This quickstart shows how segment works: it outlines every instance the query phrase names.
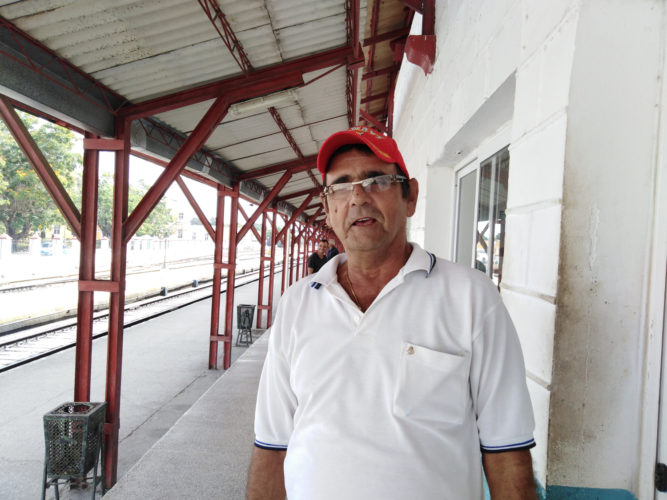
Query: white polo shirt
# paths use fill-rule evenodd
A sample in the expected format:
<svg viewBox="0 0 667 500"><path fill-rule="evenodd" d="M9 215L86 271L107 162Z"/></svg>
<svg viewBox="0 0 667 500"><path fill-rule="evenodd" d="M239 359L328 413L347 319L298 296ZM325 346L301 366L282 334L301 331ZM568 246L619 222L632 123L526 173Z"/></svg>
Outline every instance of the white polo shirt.
<svg viewBox="0 0 667 500"><path fill-rule="evenodd" d="M534 423L521 350L512 322L492 282L484 274L433 256L412 243L413 250L406 264L381 292L365 313L359 310L337 281L336 269L347 257L339 254L315 274L299 281L283 295L270 333L269 348L259 387L255 421L256 447L287 450L284 468L287 493L289 500L457 499L466 500L483 499L481 452L532 448Z"/></svg>

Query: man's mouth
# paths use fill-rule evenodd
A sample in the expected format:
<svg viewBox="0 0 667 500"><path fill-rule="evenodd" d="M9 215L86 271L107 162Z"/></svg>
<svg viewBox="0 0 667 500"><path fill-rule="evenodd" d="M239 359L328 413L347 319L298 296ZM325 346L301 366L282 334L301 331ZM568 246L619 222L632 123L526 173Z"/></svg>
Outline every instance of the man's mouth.
<svg viewBox="0 0 667 500"><path fill-rule="evenodd" d="M373 224L375 221L375 219L368 217L364 217L362 218L357 219L351 224L354 226L367 226Z"/></svg>

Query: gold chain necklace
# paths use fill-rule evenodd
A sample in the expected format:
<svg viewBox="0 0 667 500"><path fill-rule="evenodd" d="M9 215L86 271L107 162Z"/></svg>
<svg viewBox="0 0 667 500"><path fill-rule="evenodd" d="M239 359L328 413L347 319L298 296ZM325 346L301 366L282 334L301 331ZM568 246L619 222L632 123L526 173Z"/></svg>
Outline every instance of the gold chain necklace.
<svg viewBox="0 0 667 500"><path fill-rule="evenodd" d="M363 311L363 309L357 297L350 279L348 269L349 269L349 265L347 265L345 270L346 278L349 286L352 293L353 299L359 309Z"/></svg>

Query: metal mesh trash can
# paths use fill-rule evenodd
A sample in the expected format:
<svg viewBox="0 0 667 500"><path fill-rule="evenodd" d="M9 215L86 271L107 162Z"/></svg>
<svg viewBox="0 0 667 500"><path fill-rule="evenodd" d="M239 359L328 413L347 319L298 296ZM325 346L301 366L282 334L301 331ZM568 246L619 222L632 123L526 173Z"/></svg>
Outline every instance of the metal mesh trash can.
<svg viewBox="0 0 667 500"><path fill-rule="evenodd" d="M249 346L253 342L252 335L252 327L254 315L255 305L249 304L239 304L237 307L237 333L236 346L243 345Z"/></svg>
<svg viewBox="0 0 667 500"><path fill-rule="evenodd" d="M100 456L102 457L102 473L104 469L104 426L106 403L102 402L95 403L87 402L69 402L60 405L55 409L44 415L45 451L45 460L43 482L42 499L44 499L46 490L52 483L55 487L55 498L59 499L58 483L59 479L69 480L74 479L86 480L89 471L93 468L92 483L92 498L94 499L98 481L102 482L102 495L105 491L104 482L101 475L97 476L97 468Z"/></svg>

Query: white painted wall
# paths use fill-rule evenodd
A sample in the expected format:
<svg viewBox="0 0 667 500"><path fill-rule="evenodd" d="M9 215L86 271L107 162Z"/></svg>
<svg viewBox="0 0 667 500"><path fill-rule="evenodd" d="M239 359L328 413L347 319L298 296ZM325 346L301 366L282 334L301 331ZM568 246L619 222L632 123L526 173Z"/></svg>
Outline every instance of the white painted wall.
<svg viewBox="0 0 667 500"><path fill-rule="evenodd" d="M554 484L617 488L635 492L643 478L638 477L641 430L641 396L645 341L642 320L648 276L648 251L651 241L652 194L654 189L656 142L662 66L664 1L631 2L602 0L590 0L582 3L577 25L576 42L568 102L564 173L560 276L558 291L549 455L549 481ZM618 461L609 457L625 457Z"/></svg>
<svg viewBox="0 0 667 500"><path fill-rule="evenodd" d="M645 328L641 319L647 291L653 198L652 183L657 167L655 158L664 26L664 0L551 0L545 3L526 0L436 1L437 62L430 76L405 60L396 87L394 132L411 174L421 182L421 197L409 229L410 237L443 257L451 257L454 226L455 171L471 161L481 161L489 145L510 145L510 172L502 295L515 322L524 349L529 387L536 415L536 448L532 451L537 479L544 485L623 489L636 494L651 478L640 474L642 436L641 393L645 375ZM416 17L412 32L419 32L420 20Z"/></svg>

